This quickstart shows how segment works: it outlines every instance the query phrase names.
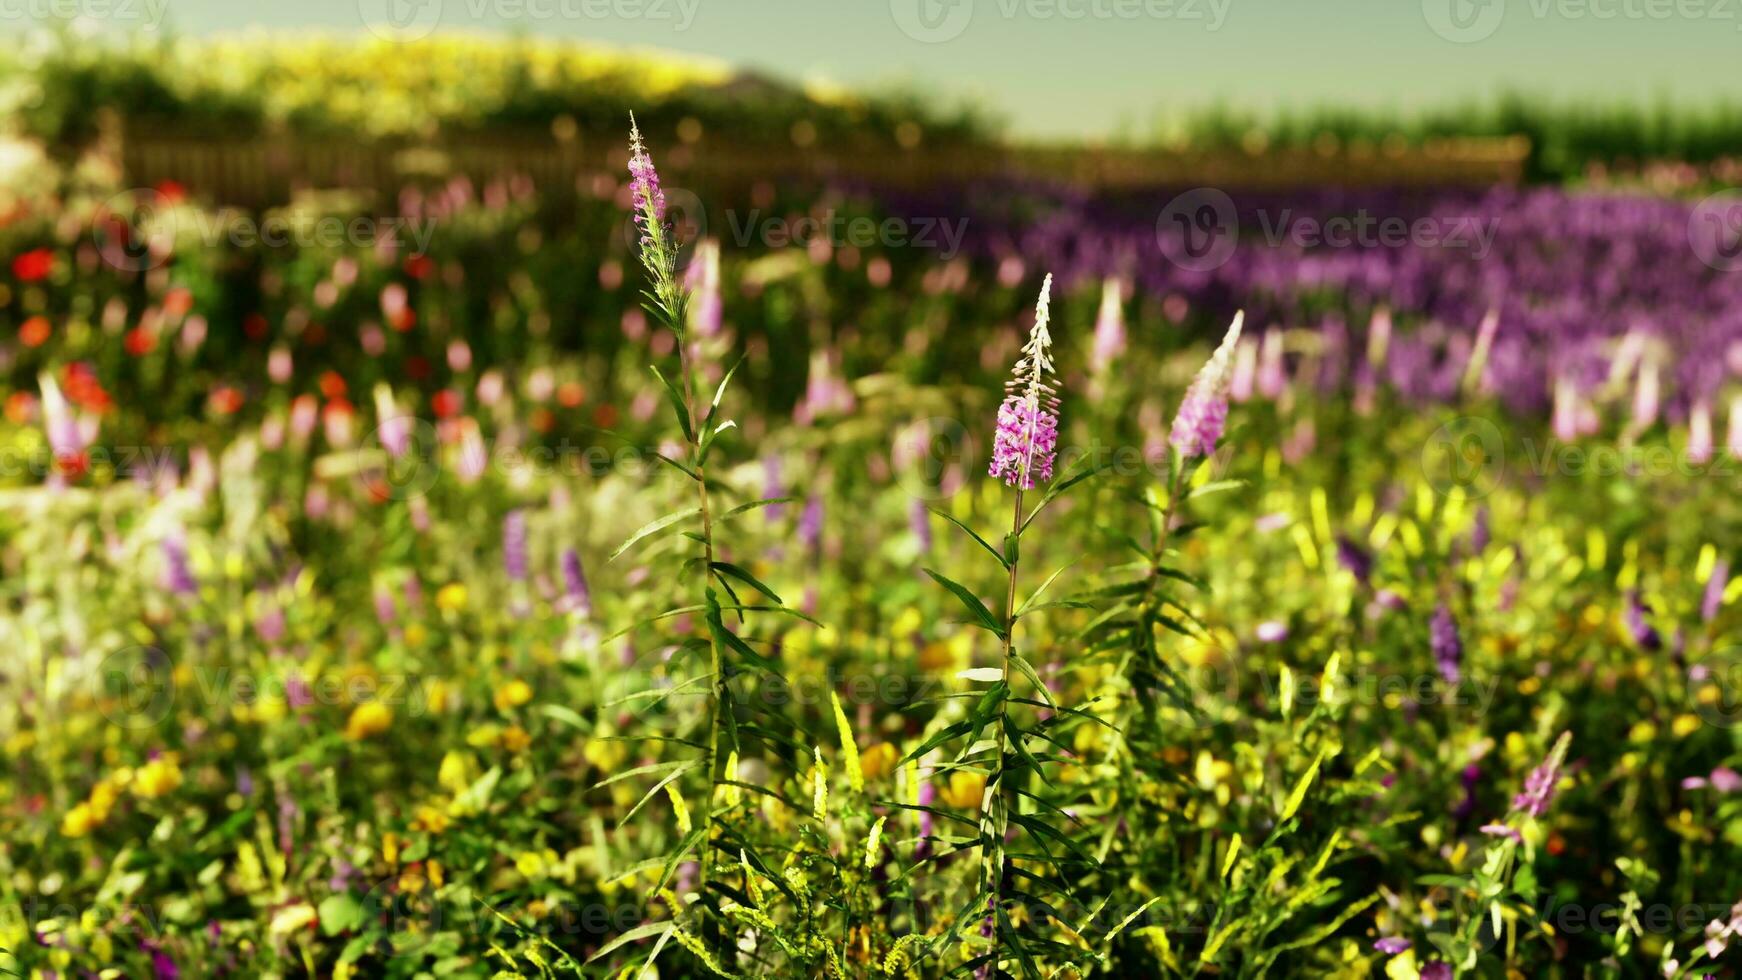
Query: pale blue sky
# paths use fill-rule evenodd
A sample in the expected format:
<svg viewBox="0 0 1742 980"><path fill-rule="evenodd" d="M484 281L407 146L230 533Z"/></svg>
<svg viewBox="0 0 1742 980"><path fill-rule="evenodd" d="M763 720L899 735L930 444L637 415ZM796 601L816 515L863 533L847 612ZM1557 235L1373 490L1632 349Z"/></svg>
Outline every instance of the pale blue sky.
<svg viewBox="0 0 1742 980"><path fill-rule="evenodd" d="M0 0L0 29L18 29L22 11L71 6L114 28L159 19L181 34L202 34L260 28L360 32L394 14L412 30L517 31L696 52L794 77L822 77L852 85L901 81L982 101L1004 115L1021 135L1076 137L1110 135L1124 122L1148 123L1165 106L1194 107L1219 100L1259 109L1327 104L1410 108L1443 104L1511 88L1560 99L1671 101L1692 106L1742 96L1742 0L948 0L294 0L246 3L235 0Z"/></svg>

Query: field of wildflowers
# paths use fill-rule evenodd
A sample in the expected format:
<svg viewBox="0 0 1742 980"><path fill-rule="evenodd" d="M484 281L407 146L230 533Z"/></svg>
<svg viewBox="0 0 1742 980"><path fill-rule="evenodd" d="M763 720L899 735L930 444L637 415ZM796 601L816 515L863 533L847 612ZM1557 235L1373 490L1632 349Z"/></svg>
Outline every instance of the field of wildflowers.
<svg viewBox="0 0 1742 980"><path fill-rule="evenodd" d="M881 977L1723 975L1742 916L1742 577L1731 578L1742 521L1742 275L1712 204L1609 190L1323 191L1241 199L1200 191L1095 195L1038 185L915 192L761 182L716 202L661 180L659 140L633 131L616 172L588 175L561 201L521 181L444 181L407 190L390 220L306 201L259 218L209 207L180 185L126 190L89 178L4 202L0 299L0 973L28 976Z"/></svg>

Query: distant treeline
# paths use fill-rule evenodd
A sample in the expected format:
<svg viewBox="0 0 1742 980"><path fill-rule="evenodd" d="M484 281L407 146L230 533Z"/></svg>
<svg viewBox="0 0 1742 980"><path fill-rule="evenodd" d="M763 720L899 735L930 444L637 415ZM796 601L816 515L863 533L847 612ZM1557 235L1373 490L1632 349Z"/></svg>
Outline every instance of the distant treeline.
<svg viewBox="0 0 1742 980"><path fill-rule="evenodd" d="M237 139L258 135L411 139L459 133L545 130L564 140L619 139L631 108L651 134L678 135L685 142L726 134L739 147L821 147L866 154L989 146L1005 133L992 114L967 102L949 103L914 89L866 93L803 85L736 69L723 63L553 39L436 36L403 42L374 37L92 40L67 33L0 44L0 123L65 159L92 147L109 120L169 133ZM1530 146L1525 179L1554 182L1578 177L1597 165L1625 167L1657 161L1705 162L1742 156L1742 102L1704 106L1568 104L1512 93L1486 102L1409 113L1328 107L1269 114L1218 106L1174 116L1138 143L1200 151L1239 148L1257 157L1269 149L1315 147L1330 156L1359 144L1381 150L1463 137L1526 137Z"/></svg>
<svg viewBox="0 0 1742 980"><path fill-rule="evenodd" d="M1174 118L1159 128L1160 143L1204 147L1242 146L1255 153L1273 147L1319 147L1329 151L1359 141L1379 147L1400 142L1409 145L1445 138L1524 136L1531 142L1526 177L1538 181L1558 181L1581 176L1593 166L1628 167L1654 161L1708 162L1742 156L1742 103L1721 103L1698 107L1667 104L1569 104L1513 93L1482 103L1475 102L1412 113L1325 107L1266 115L1225 107L1215 107Z"/></svg>
<svg viewBox="0 0 1742 980"><path fill-rule="evenodd" d="M742 144L916 147L991 140L994 126L970 105L951 107L907 91L863 93L795 84L741 71L717 62L549 39L434 36L405 42L374 37L95 40L64 34L53 40L39 36L0 49L0 118L18 135L36 139L58 156L75 155L94 144L107 118L187 133L239 138L259 133L394 138L508 129L547 129L562 139L586 139L603 133L619 141L632 109L650 134L727 134Z"/></svg>

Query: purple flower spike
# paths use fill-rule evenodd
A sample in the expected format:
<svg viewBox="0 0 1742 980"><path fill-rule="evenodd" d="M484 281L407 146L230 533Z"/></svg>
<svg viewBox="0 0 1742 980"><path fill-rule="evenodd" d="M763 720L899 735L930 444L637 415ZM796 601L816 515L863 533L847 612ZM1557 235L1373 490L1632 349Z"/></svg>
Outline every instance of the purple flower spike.
<svg viewBox="0 0 1742 980"><path fill-rule="evenodd" d="M1411 942L1401 937L1390 936L1379 939L1374 944L1374 948L1378 951L1390 955L1395 955L1403 952L1411 947Z"/></svg>
<svg viewBox="0 0 1742 980"><path fill-rule="evenodd" d="M1169 442L1186 459L1213 454L1225 426L1233 352L1238 342L1243 322L1243 313L1237 313L1220 346L1200 371L1188 389L1173 423Z"/></svg>
<svg viewBox="0 0 1742 980"><path fill-rule="evenodd" d="M1044 483L1052 478L1058 426L1058 404L1050 378L1055 370L1050 356L1051 340L1049 329L1051 274L1044 280L1036 307L1035 322L1006 388L1007 395L999 410L989 474L1023 490L1032 488L1037 474Z"/></svg>
<svg viewBox="0 0 1742 980"><path fill-rule="evenodd" d="M1545 812L1552 801L1571 739L1571 732L1562 734L1548 756L1526 779L1524 791L1514 797L1512 810L1533 817L1539 817Z"/></svg>
<svg viewBox="0 0 1742 980"><path fill-rule="evenodd" d="M631 114L631 154L628 166L631 177L632 208L635 220L643 235L643 243L647 244L656 233L655 229L664 221L666 204L658 173Z"/></svg>

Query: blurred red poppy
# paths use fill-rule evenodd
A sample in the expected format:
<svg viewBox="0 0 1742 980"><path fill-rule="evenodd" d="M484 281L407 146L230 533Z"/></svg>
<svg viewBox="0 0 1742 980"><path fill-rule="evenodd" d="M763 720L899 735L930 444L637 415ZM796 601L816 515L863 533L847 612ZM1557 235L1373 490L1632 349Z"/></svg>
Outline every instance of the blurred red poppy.
<svg viewBox="0 0 1742 980"><path fill-rule="evenodd" d="M124 338L124 348L131 356L140 357L150 353L155 348L156 338L151 331L143 327L135 327L127 332Z"/></svg>
<svg viewBox="0 0 1742 980"><path fill-rule="evenodd" d="M51 333L51 325L46 317L38 315L27 319L19 328L19 339L27 348L34 348L40 346L48 340Z"/></svg>
<svg viewBox="0 0 1742 980"><path fill-rule="evenodd" d="M458 392L451 389L444 389L435 393L431 398L432 408L438 419L447 419L455 417L460 411L463 406L461 397Z"/></svg>
<svg viewBox="0 0 1742 980"><path fill-rule="evenodd" d="M241 408L244 402L244 397L238 389L228 386L221 386L210 392L209 403L213 411L221 415L228 415L234 413Z"/></svg>
<svg viewBox="0 0 1742 980"><path fill-rule="evenodd" d="M16 425L26 425L34 421L36 409L36 397L28 392L14 392L6 398L4 413L6 419Z"/></svg>
<svg viewBox="0 0 1742 980"><path fill-rule="evenodd" d="M15 277L24 282L34 282L45 278L53 271L55 264L54 252L46 248L39 248L19 255L13 260L12 270Z"/></svg>

